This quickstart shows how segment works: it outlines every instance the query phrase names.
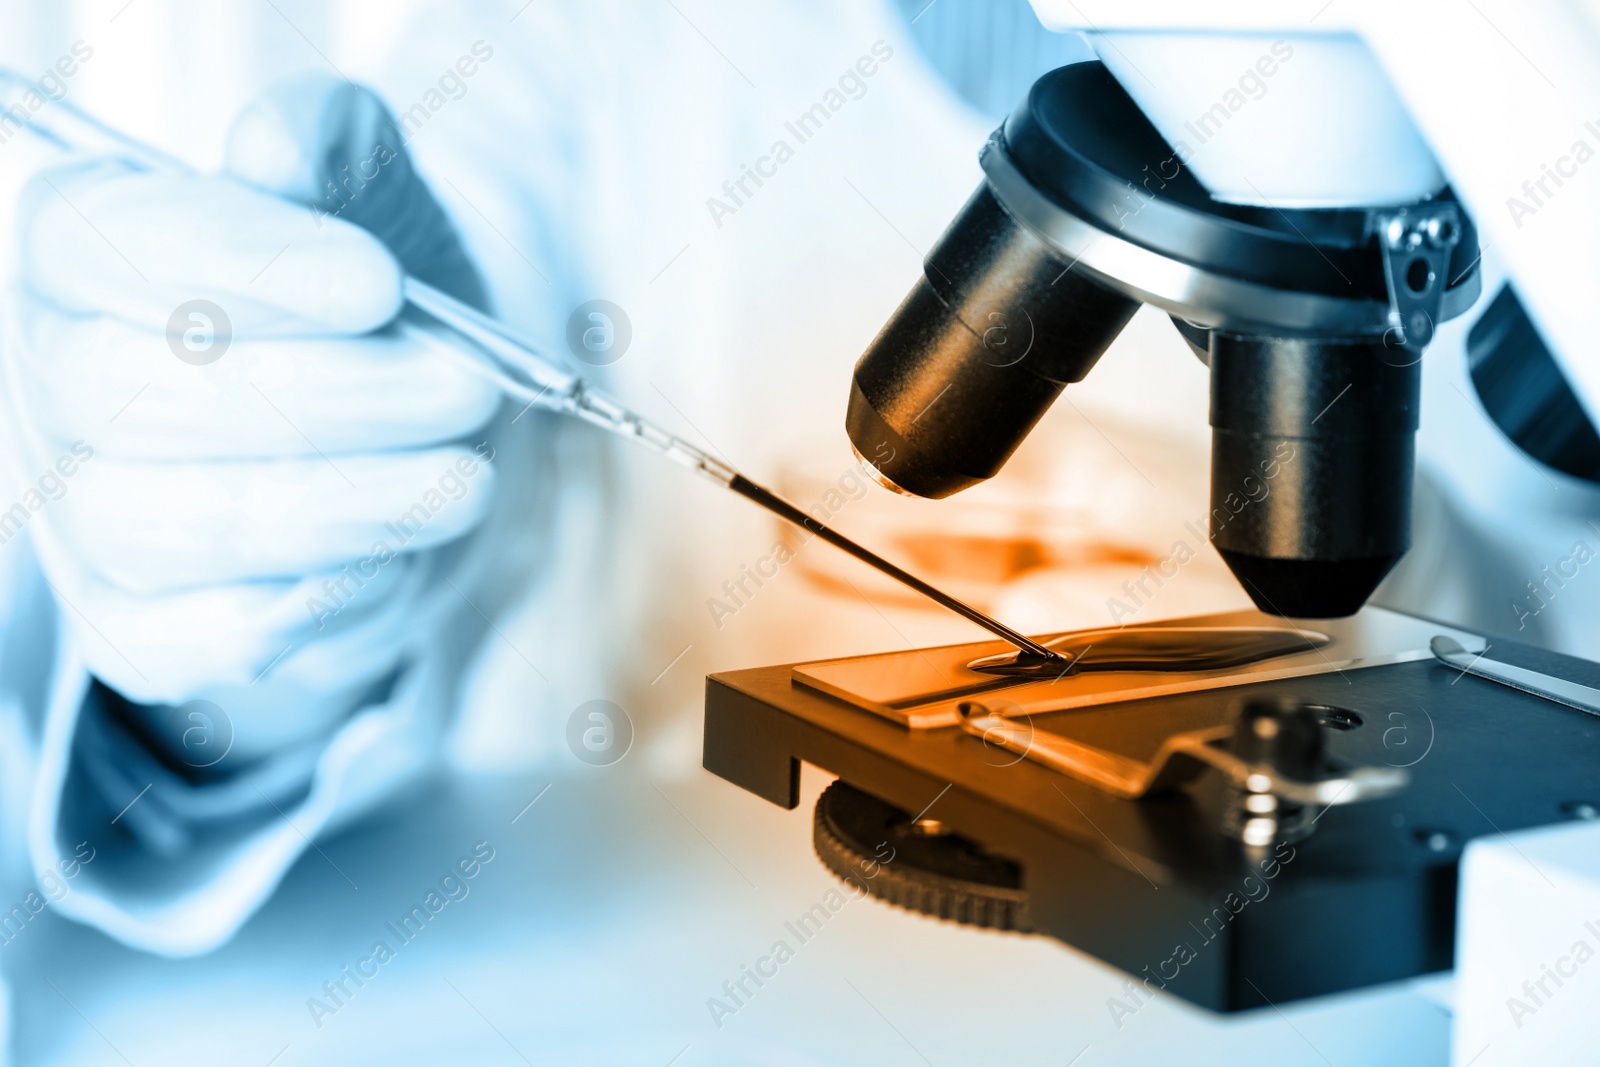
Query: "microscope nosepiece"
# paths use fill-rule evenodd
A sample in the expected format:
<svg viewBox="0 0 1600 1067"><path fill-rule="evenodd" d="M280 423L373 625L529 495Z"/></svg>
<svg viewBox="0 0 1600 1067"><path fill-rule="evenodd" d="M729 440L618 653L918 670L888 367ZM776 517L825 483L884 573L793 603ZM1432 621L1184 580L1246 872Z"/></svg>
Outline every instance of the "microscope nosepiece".
<svg viewBox="0 0 1600 1067"><path fill-rule="evenodd" d="M1291 617L1336 618L1356 612L1408 548L1421 352L1433 339L1435 326L1469 309L1481 290L1476 229L1448 187L1410 204L1311 208L1225 202L1214 198L1184 165L1193 147L1167 143L1103 64L1084 61L1042 76L979 153L985 180L928 256L918 283L858 362L851 387L846 429L856 450L882 484L911 495L941 498L995 475L1065 387L1085 376L1143 302L1171 315L1189 348L1210 366L1212 444L1210 539L1245 590L1263 611Z"/></svg>

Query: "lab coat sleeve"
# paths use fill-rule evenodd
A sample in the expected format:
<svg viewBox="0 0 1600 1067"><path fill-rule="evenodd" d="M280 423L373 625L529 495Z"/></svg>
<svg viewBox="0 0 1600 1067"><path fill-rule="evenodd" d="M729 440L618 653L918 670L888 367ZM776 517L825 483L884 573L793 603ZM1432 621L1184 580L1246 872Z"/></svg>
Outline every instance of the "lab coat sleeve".
<svg viewBox="0 0 1600 1067"><path fill-rule="evenodd" d="M90 672L67 606L44 594L0 636L10 650L26 644L49 654L48 678L21 702L32 704L37 753L21 831L34 874L42 880L64 863L80 865L56 909L137 948L173 956L206 952L227 941L267 898L301 856L312 850L334 891L356 891L364 872L330 856L317 840L373 808L433 767L492 619L519 581L514 562L531 516L512 514L508 500L484 529L431 558L426 592L410 605L406 628L394 634L398 667L391 680L327 730L250 762L221 758L211 768L176 762L165 747L144 743L123 698ZM10 547L27 553L25 540Z"/></svg>
<svg viewBox="0 0 1600 1067"><path fill-rule="evenodd" d="M256 910L315 839L362 812L424 769L437 743L452 684L439 658L416 662L381 703L361 708L321 744L274 756L260 764L211 782L196 781L166 766L130 738L108 713L109 692L88 673L70 632L57 617L57 647L61 650L51 679L26 830L28 851L39 878L65 864L78 866L70 891L56 905L64 915L95 925L122 942L156 953L176 956L205 952L226 941ZM359 872L340 867L325 856L335 884L355 891Z"/></svg>

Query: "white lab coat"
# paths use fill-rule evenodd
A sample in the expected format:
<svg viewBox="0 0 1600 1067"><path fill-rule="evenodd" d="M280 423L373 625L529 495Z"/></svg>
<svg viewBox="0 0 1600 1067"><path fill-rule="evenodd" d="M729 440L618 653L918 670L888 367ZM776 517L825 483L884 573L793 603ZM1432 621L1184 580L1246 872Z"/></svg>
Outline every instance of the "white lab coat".
<svg viewBox="0 0 1600 1067"><path fill-rule="evenodd" d="M477 40L495 51L461 96L432 113L409 145L465 233L503 316L560 348L567 311L592 296L622 303L633 320L633 349L602 375L622 398L765 479L792 467L829 479L851 464L840 427L851 362L917 276L921 256L979 179L975 157L986 127L942 89L887 6L842 0L800 5L472 5L425 13L413 24L371 8L282 3L286 19L263 9L220 15L208 5L147 3L117 19L129 41L99 40L100 66L87 66L78 102L200 164L215 164L230 115L280 75L325 66L309 40L354 78L375 84L402 114ZM828 604L832 626L812 629L753 613L714 627L703 606L710 592L773 541L769 522L673 469L616 452L583 428L557 428L532 415L503 432L528 484L509 498L474 550L482 559L525 567L532 578L484 641L427 650L389 699L346 720L308 759L309 788L232 840L203 853L174 852L160 890L152 890L145 858L124 847L102 846L53 908L153 953L200 953L230 937L320 834L378 803L447 754L469 767L503 766L560 753L564 717L585 698L615 697L656 727L641 757L678 770L695 765L698 679L708 670L912 641L923 644L965 636L963 625L917 611ZM12 857L37 874L56 868L81 840L114 840L107 826L78 827L69 816L88 675L68 621L43 583L23 537L0 553L0 752ZM1186 427L1185 477L1201 495L1151 519L1153 550L1167 549L1161 528L1203 511L1205 378L1171 331L1136 328L1074 394L1091 411L1098 397L1129 420ZM893 52L820 133L769 163L789 121L815 104L879 41ZM1142 484L1115 462L1056 487L1088 511ZM1125 577L1111 572L1072 610L1032 609L1064 626L1104 624L1099 604ZM195 57L193 69L130 57L134 46L176 56L198 25L233 43ZM1450 453L1428 440L1493 433L1463 414L1425 427L1424 455ZM1171 381L1139 382L1111 367L1133 347L1170 370ZM77 30L64 25L40 28L20 65L52 56ZM1465 585L1470 574L1405 594L1422 611ZM1431 537L1483 542L1459 507ZM652 717L640 695L665 692L691 713ZM736 198L728 191L754 166L771 173ZM1065 412L1040 427L1040 441L1070 433ZM1582 618L1560 603L1543 620Z"/></svg>

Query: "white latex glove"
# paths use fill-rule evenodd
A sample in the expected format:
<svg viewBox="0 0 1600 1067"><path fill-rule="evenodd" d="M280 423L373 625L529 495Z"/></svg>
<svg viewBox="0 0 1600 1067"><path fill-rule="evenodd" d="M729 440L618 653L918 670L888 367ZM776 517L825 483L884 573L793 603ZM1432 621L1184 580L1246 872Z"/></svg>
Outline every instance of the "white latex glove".
<svg viewBox="0 0 1600 1067"><path fill-rule="evenodd" d="M90 670L129 700L148 706L209 698L231 717L236 757L246 760L319 735L372 697L401 666L428 651L428 616L418 606L436 593L454 550L484 516L495 481L483 428L499 404L499 394L448 356L451 342L397 316L402 268L478 303L481 284L444 213L412 167L384 107L369 93L349 84L318 81L289 87L246 111L232 132L228 176L178 177L142 173L114 159L71 163L36 177L19 206L21 292L14 294L5 340L14 476L40 491L13 520L26 528ZM198 299L220 308L232 333L208 308L183 308ZM325 186L345 182L336 199Z"/></svg>

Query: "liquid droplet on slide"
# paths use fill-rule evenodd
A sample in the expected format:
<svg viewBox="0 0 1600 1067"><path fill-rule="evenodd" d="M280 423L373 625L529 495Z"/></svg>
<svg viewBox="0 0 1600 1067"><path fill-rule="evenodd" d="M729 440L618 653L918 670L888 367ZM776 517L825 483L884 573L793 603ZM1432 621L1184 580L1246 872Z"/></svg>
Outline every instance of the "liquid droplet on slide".
<svg viewBox="0 0 1600 1067"><path fill-rule="evenodd" d="M969 670L1007 676L1059 676L1086 671L1154 671L1191 672L1225 669L1317 649L1329 643L1330 637L1319 632L1286 627L1155 626L1151 627L1081 631L1045 642L1046 647L1072 664L1063 670L1063 660L1017 651L979 658L968 664Z"/></svg>

